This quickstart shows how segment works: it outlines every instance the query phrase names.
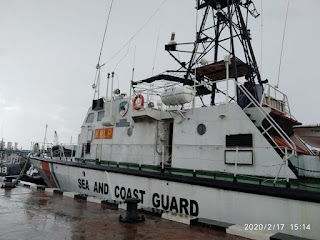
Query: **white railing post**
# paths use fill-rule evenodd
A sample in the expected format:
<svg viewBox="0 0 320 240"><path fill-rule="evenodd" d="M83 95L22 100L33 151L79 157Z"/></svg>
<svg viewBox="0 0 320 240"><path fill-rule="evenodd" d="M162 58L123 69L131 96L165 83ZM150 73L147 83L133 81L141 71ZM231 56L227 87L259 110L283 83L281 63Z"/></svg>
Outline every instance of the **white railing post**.
<svg viewBox="0 0 320 240"><path fill-rule="evenodd" d="M102 149L102 139L101 139L99 153L99 165L101 163Z"/></svg>
<svg viewBox="0 0 320 240"><path fill-rule="evenodd" d="M236 179L237 175L237 168L238 156L239 158L238 154L238 150L239 150L237 145L236 150L236 154L235 165L234 180Z"/></svg>
<svg viewBox="0 0 320 240"><path fill-rule="evenodd" d="M228 56L225 56L224 60L226 69L226 107L229 101L229 71L230 59L230 55L226 55Z"/></svg>
<svg viewBox="0 0 320 240"><path fill-rule="evenodd" d="M162 145L162 161L161 159L162 165L162 169L164 169L164 145Z"/></svg>
<svg viewBox="0 0 320 240"><path fill-rule="evenodd" d="M289 162L288 158L288 154L287 147L285 147L285 152L286 166L289 167L289 165L288 160ZM287 177L286 180L288 184L289 182L289 177L287 172Z"/></svg>
<svg viewBox="0 0 320 240"><path fill-rule="evenodd" d="M195 166L195 145L193 148L193 174L195 174L195 169L196 171Z"/></svg>
<svg viewBox="0 0 320 240"><path fill-rule="evenodd" d="M139 169L141 169L141 146L139 143Z"/></svg>

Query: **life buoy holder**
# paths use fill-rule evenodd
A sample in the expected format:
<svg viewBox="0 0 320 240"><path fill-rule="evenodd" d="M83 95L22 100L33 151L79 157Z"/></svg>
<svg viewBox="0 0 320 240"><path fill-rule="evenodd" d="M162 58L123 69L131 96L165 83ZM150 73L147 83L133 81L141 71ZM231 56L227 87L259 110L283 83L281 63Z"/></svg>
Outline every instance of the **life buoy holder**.
<svg viewBox="0 0 320 240"><path fill-rule="evenodd" d="M139 94L137 95L136 95L133 101L133 106L135 110L140 110L141 108L142 107L139 107L144 105L144 99L143 95ZM139 99L141 100L141 104L139 105L137 105L137 100Z"/></svg>

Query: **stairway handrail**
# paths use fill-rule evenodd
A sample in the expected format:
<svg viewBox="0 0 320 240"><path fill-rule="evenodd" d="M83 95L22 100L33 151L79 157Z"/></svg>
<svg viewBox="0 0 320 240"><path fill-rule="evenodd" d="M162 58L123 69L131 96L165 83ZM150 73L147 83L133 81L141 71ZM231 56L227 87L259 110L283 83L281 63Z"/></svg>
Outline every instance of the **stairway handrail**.
<svg viewBox="0 0 320 240"><path fill-rule="evenodd" d="M234 81L237 86L241 89L251 102L264 116L271 125L285 141L288 145L288 146L293 147L293 151L294 150L286 159L289 159L292 155L296 153L296 146L292 140L290 138L275 121L263 108L245 87L238 82L236 81ZM278 144L276 144L279 149L281 149Z"/></svg>

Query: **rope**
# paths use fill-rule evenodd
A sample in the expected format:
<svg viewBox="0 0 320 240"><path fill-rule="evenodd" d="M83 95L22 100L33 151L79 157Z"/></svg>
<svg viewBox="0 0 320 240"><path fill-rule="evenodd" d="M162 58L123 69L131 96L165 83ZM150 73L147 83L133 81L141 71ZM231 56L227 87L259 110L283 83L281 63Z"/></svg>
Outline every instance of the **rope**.
<svg viewBox="0 0 320 240"><path fill-rule="evenodd" d="M113 2L113 0L112 0L109 10L108 16L106 24L104 33L102 42L99 56L97 65L97 69L99 67L101 55L102 53L104 42L107 29L110 16L112 8Z"/></svg>
<svg viewBox="0 0 320 240"><path fill-rule="evenodd" d="M109 62L116 56L118 55L118 53L122 51L135 37L149 22L160 9L165 3L168 0L164 0L162 3L156 10L148 19L136 33L124 44L124 46L119 49L111 58L101 65L101 67L102 67Z"/></svg>
<svg viewBox="0 0 320 240"><path fill-rule="evenodd" d="M113 71L114 73L115 71L118 66L127 55L129 51L131 43L131 42L130 40L129 45L125 54L118 62L115 67Z"/></svg>
<svg viewBox="0 0 320 240"><path fill-rule="evenodd" d="M154 59L153 59L152 74L150 75L154 76L153 75L155 64L157 52L159 40L160 31L159 30L158 35L157 41L156 45Z"/></svg>
<svg viewBox="0 0 320 240"><path fill-rule="evenodd" d="M282 57L283 53L284 43L286 30L287 22L288 15L289 9L290 0L288 0L286 15L284 29L283 37L282 42L280 57L280 60L278 74L278 79L276 87L277 89L279 86L280 75L281 69Z"/></svg>
<svg viewBox="0 0 320 240"><path fill-rule="evenodd" d="M312 170L310 170L298 167L293 165L295 168L305 171L310 172L316 173L320 173L320 171Z"/></svg>

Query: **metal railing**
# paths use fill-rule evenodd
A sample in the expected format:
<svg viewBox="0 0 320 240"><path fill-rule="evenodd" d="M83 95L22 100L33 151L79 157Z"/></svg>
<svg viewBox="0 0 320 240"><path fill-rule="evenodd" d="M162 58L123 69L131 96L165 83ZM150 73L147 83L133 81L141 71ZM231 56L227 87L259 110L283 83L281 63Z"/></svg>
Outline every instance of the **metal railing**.
<svg viewBox="0 0 320 240"><path fill-rule="evenodd" d="M239 88L246 96L250 101L249 105L253 104L270 124L270 128L264 129L262 125L261 126L263 130L262 135L266 134L272 140L275 145L280 151L284 156L283 158L283 162L280 167L277 175L274 181L276 182L281 170L283 164L289 165L288 164L288 159L297 154L296 147L295 143L290 138L276 122L263 108L261 105L251 94L243 85L235 81L235 83ZM291 147L291 151L292 150L290 155L288 155L287 148L285 148L284 152L282 149L276 142L268 132L270 129L274 129L279 135L287 144L287 145ZM288 177L287 180L288 182Z"/></svg>
<svg viewBox="0 0 320 240"><path fill-rule="evenodd" d="M269 84L265 84L263 93L260 105L263 106L267 106L278 111L291 118L295 120L291 113L288 99L287 95L282 92L273 86Z"/></svg>

